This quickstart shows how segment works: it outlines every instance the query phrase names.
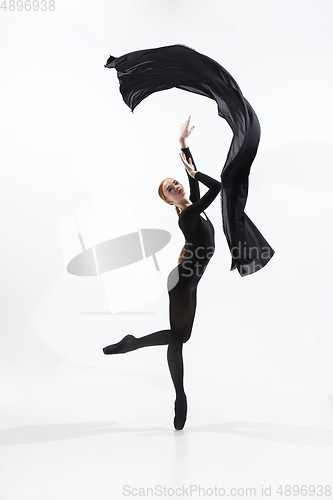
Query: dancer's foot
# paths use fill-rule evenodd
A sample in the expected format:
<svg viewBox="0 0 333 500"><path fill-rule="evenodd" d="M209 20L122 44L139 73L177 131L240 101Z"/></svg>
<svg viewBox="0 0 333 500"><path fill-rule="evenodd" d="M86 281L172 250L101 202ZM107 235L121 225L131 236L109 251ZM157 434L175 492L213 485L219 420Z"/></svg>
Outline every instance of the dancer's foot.
<svg viewBox="0 0 333 500"><path fill-rule="evenodd" d="M180 430L184 427L186 419L187 413L187 399L185 394L181 396L177 396L175 403L175 411L174 426L176 430Z"/></svg>
<svg viewBox="0 0 333 500"><path fill-rule="evenodd" d="M134 343L135 339L136 338L132 335L126 335L122 340L115 344L113 344L103 348L104 355L105 354L109 354L126 353L136 348Z"/></svg>

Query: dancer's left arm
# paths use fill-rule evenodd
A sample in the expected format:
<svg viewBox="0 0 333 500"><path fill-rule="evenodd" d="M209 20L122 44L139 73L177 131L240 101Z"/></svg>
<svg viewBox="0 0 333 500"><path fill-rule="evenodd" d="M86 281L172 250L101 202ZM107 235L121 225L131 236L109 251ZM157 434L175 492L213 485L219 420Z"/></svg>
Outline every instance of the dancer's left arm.
<svg viewBox="0 0 333 500"><path fill-rule="evenodd" d="M184 164L189 175L196 178L196 180L201 182L206 185L209 189L202 198L197 201L187 208L188 212L194 215L198 215L208 207L220 192L222 187L222 183L204 173L200 171L196 171L193 167L191 159L187 162L184 151L179 155Z"/></svg>

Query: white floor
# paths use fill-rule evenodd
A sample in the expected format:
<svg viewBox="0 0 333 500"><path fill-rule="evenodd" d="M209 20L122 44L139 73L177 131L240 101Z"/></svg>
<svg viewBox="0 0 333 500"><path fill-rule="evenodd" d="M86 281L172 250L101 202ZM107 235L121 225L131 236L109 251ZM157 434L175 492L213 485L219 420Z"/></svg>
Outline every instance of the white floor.
<svg viewBox="0 0 333 500"><path fill-rule="evenodd" d="M184 351L186 370L185 378L189 405L187 424L182 432L173 430L173 390L165 358L166 346L153 347L118 356L101 356L101 367L93 367L56 357L44 347L44 358L33 358L29 348L25 357L19 355L3 368L0 409L1 477L0 500L89 500L144 496L154 498L166 498L179 495L183 488L194 498L201 496L214 496L233 495L231 488L243 488L237 497L246 497L245 488L255 488L256 497L262 498L262 487L273 498L282 498L276 492L279 486L328 485L333 488L332 468L333 462L333 408L328 394L306 383L297 385L294 375L288 388L288 363L285 367L285 377L278 377L273 364L271 370L258 360L239 356L221 342L211 354L193 338ZM322 498L333 498L331 493Z"/></svg>

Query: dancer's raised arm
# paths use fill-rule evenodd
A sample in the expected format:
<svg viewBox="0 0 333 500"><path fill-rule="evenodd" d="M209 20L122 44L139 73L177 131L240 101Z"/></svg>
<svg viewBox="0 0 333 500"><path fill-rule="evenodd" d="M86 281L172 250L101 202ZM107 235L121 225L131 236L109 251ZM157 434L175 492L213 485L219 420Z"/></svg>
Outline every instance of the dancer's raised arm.
<svg viewBox="0 0 333 500"><path fill-rule="evenodd" d="M179 138L180 144L182 149L186 149L188 146L187 142L187 138L188 138L195 127L196 126L189 127L189 123L191 118L191 114L188 119L183 123L181 124Z"/></svg>
<svg viewBox="0 0 333 500"><path fill-rule="evenodd" d="M201 182L206 185L209 189L202 198L198 199L195 203L188 207L188 213L191 213L193 215L198 215L208 207L217 196L221 190L222 184L218 181L207 175L201 172L194 169L192 163L191 158L187 162L184 151L179 155L190 177L195 177L195 180Z"/></svg>
<svg viewBox="0 0 333 500"><path fill-rule="evenodd" d="M190 135L192 131L195 127L193 125L190 129L189 124L191 118L191 114L188 119L183 123L181 124L179 138L181 149L185 154L187 162L190 163L191 159L191 164L195 170L197 170L192 156L188 144L187 139ZM194 203L200 199L200 193L199 184L195 177L190 175L186 168L188 177L190 189L190 194L189 198L192 203Z"/></svg>

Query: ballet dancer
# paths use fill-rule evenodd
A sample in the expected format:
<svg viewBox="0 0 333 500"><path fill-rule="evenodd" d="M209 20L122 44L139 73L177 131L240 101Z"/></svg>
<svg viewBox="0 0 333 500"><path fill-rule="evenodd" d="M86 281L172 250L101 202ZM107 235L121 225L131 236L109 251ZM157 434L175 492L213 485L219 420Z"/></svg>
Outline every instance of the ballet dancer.
<svg viewBox="0 0 333 500"><path fill-rule="evenodd" d="M184 388L183 378L184 372L182 351L184 343L188 341L191 335L196 309L197 286L215 250L214 227L204 211L211 204L221 191L222 183L197 170L192 156L187 144L187 140L195 126L190 127L190 117L181 125L179 139L181 150L180 157L186 169L190 187L190 194L188 198L184 186L174 178L166 178L160 184L158 190L159 196L167 203L174 206L179 217L178 224L185 237L185 244L180 254L177 266L170 272L167 282L169 298L169 309L170 329L163 330L138 338L132 335L127 335L119 342L103 348L104 354L111 354L126 353L143 347L161 345L168 345L167 354L168 365L176 393L174 425L176 430L180 430L184 427L187 415L187 400ZM200 198L199 181L208 187L208 191Z"/></svg>

